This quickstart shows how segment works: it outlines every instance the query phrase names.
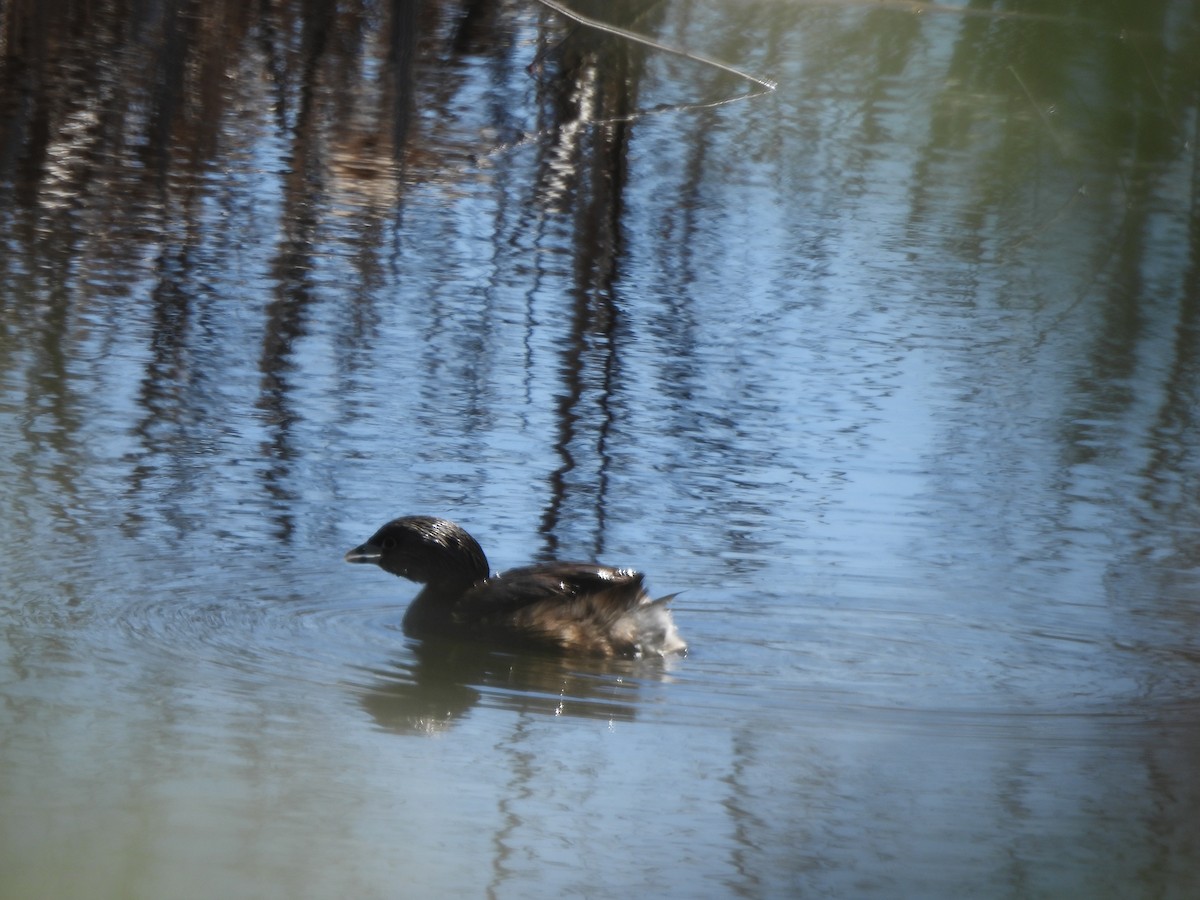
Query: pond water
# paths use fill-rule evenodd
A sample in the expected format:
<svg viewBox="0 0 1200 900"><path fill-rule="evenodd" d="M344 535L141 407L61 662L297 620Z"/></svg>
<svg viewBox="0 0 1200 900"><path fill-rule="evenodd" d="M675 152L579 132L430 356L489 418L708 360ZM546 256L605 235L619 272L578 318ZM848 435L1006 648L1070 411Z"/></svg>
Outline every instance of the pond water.
<svg viewBox="0 0 1200 900"><path fill-rule="evenodd" d="M1197 154L1200 15L1193 2L996 4L705 2L578 4L573 10L650 40L604 31L535 2L282 3L7 6L0 14L0 530L0 897L1193 897L1200 891L1200 209ZM416 586L341 558L386 519L414 512L452 517L479 538L495 569L546 559L593 559L643 569L655 594L670 594L690 654L670 661L557 659L406 638L399 623Z"/></svg>

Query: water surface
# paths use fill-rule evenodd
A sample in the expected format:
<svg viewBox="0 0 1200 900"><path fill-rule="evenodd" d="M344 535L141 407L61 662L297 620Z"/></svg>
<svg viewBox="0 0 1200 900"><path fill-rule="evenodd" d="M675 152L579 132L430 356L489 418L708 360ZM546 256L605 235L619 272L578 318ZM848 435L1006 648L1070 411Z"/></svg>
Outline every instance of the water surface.
<svg viewBox="0 0 1200 900"><path fill-rule="evenodd" d="M403 3L392 5L175 5L40 12L18 3L0 18L0 539L0 895L13 897L648 896L1187 897L1200 890L1198 389L1195 4L928 6L909 4L592 4L575 8L663 44L658 48L577 24L535 3ZM405 638L399 620L416 587L341 558L386 519L411 512L451 516L480 539L495 569L550 558L590 558L644 569L655 593L671 593L690 654L678 660L557 660Z"/></svg>

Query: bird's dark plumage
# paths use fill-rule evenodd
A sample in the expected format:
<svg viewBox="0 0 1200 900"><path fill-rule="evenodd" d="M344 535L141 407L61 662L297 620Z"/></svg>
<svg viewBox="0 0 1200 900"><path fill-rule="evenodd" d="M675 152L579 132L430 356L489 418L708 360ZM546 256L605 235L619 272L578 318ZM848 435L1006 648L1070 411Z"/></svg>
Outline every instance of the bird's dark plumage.
<svg viewBox="0 0 1200 900"><path fill-rule="evenodd" d="M346 561L377 564L386 571L425 585L406 611L403 623L406 632L414 636L454 635L598 656L662 656L686 651L667 606L670 596L653 601L645 591L641 572L588 563L550 563L521 567L490 576L487 559L477 542L464 529L446 520L424 516L410 516L389 521L364 543L345 554Z"/></svg>

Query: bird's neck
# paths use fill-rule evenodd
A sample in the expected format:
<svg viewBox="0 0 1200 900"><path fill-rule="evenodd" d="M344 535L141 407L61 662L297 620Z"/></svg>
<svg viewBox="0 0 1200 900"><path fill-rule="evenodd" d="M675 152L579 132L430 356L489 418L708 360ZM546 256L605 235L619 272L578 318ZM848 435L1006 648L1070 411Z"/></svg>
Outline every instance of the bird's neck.
<svg viewBox="0 0 1200 900"><path fill-rule="evenodd" d="M439 581L426 584L416 597L410 602L403 619L402 626L407 633L445 633L453 630L453 612L456 603L471 583L448 583Z"/></svg>

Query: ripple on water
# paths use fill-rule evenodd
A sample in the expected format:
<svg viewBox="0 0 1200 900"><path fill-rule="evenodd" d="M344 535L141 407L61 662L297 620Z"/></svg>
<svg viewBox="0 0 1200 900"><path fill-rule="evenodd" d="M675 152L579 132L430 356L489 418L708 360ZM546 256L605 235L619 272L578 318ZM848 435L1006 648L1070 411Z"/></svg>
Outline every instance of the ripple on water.
<svg viewBox="0 0 1200 900"><path fill-rule="evenodd" d="M147 651L153 650L170 657L192 659L263 679L284 678L324 683L341 681L347 667L357 660L385 653L404 642L399 626L404 605L361 602L320 603L309 600L245 597L230 601L198 598L195 594L178 594L135 599L124 605L118 620L120 629Z"/></svg>
<svg viewBox="0 0 1200 900"><path fill-rule="evenodd" d="M636 719L649 689L670 679L676 660L594 660L515 653L471 643L411 640L405 637L400 626L407 602L336 598L322 601L272 596L264 583L243 583L244 594L236 600L203 598L198 590L171 590L125 602L115 620L124 644L135 643L139 657L198 667L212 680L207 689L242 693L285 684L301 691L332 685L354 699L381 729L407 732L429 732L444 729L476 707L485 706L545 714L629 721Z"/></svg>

